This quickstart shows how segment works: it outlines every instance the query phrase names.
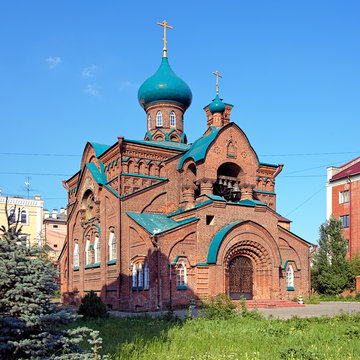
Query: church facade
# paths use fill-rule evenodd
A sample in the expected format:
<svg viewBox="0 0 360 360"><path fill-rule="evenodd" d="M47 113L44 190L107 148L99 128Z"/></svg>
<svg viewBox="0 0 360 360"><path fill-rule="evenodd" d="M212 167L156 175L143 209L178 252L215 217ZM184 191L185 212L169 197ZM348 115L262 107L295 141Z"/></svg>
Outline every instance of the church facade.
<svg viewBox="0 0 360 360"><path fill-rule="evenodd" d="M68 191L67 220L67 239L61 254L62 282L61 288L64 301L78 303L87 292L94 290L109 306L126 310L143 311L164 308L168 304L183 305L225 292L234 299L242 298L260 300L291 299L299 294L308 295L310 288L309 243L291 232L289 221L276 212L275 181L283 166L261 162L245 134L230 118L232 105L224 103L217 93L215 99L204 108L207 120L204 135L193 143L188 145L184 129L183 116L192 99L191 89L171 70L165 50L160 67L139 89L138 99L146 114L146 132L144 140L130 140L120 136L113 145L87 143L82 157L80 170L63 184Z"/></svg>

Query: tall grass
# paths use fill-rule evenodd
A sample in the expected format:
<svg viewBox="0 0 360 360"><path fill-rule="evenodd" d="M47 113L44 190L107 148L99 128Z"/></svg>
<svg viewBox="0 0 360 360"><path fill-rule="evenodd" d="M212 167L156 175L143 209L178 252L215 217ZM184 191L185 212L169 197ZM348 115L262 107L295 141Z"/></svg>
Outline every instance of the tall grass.
<svg viewBox="0 0 360 360"><path fill-rule="evenodd" d="M332 318L325 317L305 319L295 318L288 320L267 320L261 317L237 316L226 319L208 319L203 317L181 321L168 321L163 318L153 319L147 316L130 318L118 318L112 317L106 320L86 321L87 326L99 331L103 339L103 352L109 354L109 358L115 360L142 359L146 360L173 359L276 359L302 359L307 360L360 359L360 315L347 315L343 314Z"/></svg>

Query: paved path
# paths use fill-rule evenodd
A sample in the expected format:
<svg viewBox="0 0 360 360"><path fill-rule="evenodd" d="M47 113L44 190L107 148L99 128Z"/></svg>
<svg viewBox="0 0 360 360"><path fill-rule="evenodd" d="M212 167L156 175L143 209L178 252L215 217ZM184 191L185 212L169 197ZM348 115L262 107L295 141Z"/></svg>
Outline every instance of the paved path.
<svg viewBox="0 0 360 360"><path fill-rule="evenodd" d="M257 310L264 314L267 318L271 315L275 318L287 319L293 316L303 317L328 316L332 316L342 312L347 313L355 313L360 312L360 302L323 302L316 305L306 305L305 307L269 308L262 308ZM166 314L166 311L143 313L135 313L115 311L111 311L111 314L124 317L129 316L139 316L147 314L153 317ZM176 310L173 312L181 318L185 317L187 310ZM197 309L193 309L193 315L197 316Z"/></svg>
<svg viewBox="0 0 360 360"><path fill-rule="evenodd" d="M259 312L263 313L267 318L271 315L276 318L287 319L296 316L304 318L306 317L323 316L332 316L338 314L342 312L347 313L355 313L360 312L360 302L324 302L314 305L306 305L305 307L283 308L269 308L259 309Z"/></svg>

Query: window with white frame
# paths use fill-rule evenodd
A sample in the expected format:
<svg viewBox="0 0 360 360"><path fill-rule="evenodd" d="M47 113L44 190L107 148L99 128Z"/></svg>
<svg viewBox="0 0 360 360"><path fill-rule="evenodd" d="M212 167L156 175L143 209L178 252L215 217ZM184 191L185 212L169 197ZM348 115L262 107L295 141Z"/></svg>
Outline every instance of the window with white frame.
<svg viewBox="0 0 360 360"><path fill-rule="evenodd" d="M170 114L170 125L171 127L175 127L176 125L176 117L174 112L173 110Z"/></svg>
<svg viewBox="0 0 360 360"><path fill-rule="evenodd" d="M78 242L75 242L74 247L73 259L73 263L74 267L79 267L79 247Z"/></svg>
<svg viewBox="0 0 360 360"><path fill-rule="evenodd" d="M288 290L293 290L294 288L294 271L292 266L290 265L289 264L286 274L286 286Z"/></svg>
<svg viewBox="0 0 360 360"><path fill-rule="evenodd" d="M20 215L20 220L21 224L27 224L28 222L28 213L26 209L22 209Z"/></svg>
<svg viewBox="0 0 360 360"><path fill-rule="evenodd" d="M156 117L156 126L159 127L163 126L162 114L161 111L158 111Z"/></svg>
<svg viewBox="0 0 360 360"><path fill-rule="evenodd" d="M137 269L135 264L133 264L132 267L132 289L136 289L137 287Z"/></svg>
<svg viewBox="0 0 360 360"><path fill-rule="evenodd" d="M85 265L90 265L91 261L91 252L90 239L88 239L86 240L85 253Z"/></svg>
<svg viewBox="0 0 360 360"><path fill-rule="evenodd" d="M151 128L151 117L149 114L148 119L148 130L152 129Z"/></svg>
<svg viewBox="0 0 360 360"><path fill-rule="evenodd" d="M16 216L16 212L15 208L11 208L8 213L8 215L9 223L12 224L16 222L17 220Z"/></svg>
<svg viewBox="0 0 360 360"><path fill-rule="evenodd" d="M143 286L143 273L142 264L139 264L138 267L138 290L142 290Z"/></svg>
<svg viewBox="0 0 360 360"><path fill-rule="evenodd" d="M117 247L115 235L114 231L110 231L109 238L109 260L116 260L117 256Z"/></svg>
<svg viewBox="0 0 360 360"><path fill-rule="evenodd" d="M144 269L144 288L145 290L149 289L149 267L148 262L145 262Z"/></svg>
<svg viewBox="0 0 360 360"><path fill-rule="evenodd" d="M185 263L181 262L180 262L177 266L177 273L176 282L177 288L186 288L187 286L186 266Z"/></svg>
<svg viewBox="0 0 360 360"><path fill-rule="evenodd" d="M349 190L344 190L346 191L340 191L339 194L339 204L348 203L349 201Z"/></svg>
<svg viewBox="0 0 360 360"><path fill-rule="evenodd" d="M100 261L100 249L101 251L100 244L101 246L99 236L95 236L94 247L94 263L99 263Z"/></svg>

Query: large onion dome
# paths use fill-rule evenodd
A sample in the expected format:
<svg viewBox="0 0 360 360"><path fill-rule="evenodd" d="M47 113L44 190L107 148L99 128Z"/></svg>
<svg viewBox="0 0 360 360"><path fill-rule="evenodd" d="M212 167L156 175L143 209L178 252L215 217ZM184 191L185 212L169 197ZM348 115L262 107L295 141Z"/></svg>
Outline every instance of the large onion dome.
<svg viewBox="0 0 360 360"><path fill-rule="evenodd" d="M166 101L179 103L185 107L185 109L188 108L192 100L192 93L188 85L172 71L169 65L167 57L163 57L160 66L154 75L148 78L140 87L138 93L138 100L140 104L144 109L148 104L156 102Z"/></svg>
<svg viewBox="0 0 360 360"><path fill-rule="evenodd" d="M209 106L209 109L212 114L217 113L221 113L225 111L225 105L219 97L217 93L215 98Z"/></svg>

